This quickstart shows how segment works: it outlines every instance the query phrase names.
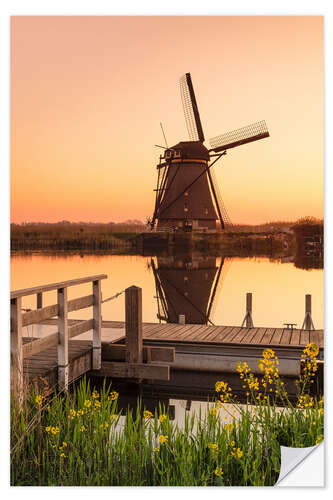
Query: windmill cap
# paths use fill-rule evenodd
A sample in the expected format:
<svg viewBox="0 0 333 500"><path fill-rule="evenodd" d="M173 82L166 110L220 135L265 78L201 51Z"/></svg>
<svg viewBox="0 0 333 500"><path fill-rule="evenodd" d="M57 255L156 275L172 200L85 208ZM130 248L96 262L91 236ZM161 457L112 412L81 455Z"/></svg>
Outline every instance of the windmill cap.
<svg viewBox="0 0 333 500"><path fill-rule="evenodd" d="M177 144L170 149L175 150L180 150L184 159L200 159L204 160L209 161L209 152L207 148L199 141L182 141Z"/></svg>

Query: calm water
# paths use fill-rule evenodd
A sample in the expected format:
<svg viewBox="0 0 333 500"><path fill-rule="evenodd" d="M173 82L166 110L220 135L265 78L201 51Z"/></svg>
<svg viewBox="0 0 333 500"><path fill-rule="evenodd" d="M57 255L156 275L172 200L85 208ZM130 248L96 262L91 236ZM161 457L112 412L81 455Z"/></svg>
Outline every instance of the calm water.
<svg viewBox="0 0 333 500"><path fill-rule="evenodd" d="M259 257L243 258L237 257L229 258L204 256L199 254L174 257L147 257L136 255L47 255L40 253L28 255L14 255L11 259L11 290L24 288L97 274L107 274L109 278L101 282L103 298L109 297L131 285L141 286L143 293L143 321L148 322L159 322L158 316L172 322L176 321L179 314L184 314L188 323L204 323L209 321L217 325L241 326L245 311L245 292L253 292L253 320L255 326L274 327L282 327L285 322L296 323L299 328L304 320L304 294L312 294L312 315L315 328L323 328L323 310L324 278L322 269L304 269L296 268L293 262L285 262ZM124 320L124 294L119 297L104 304L102 310L103 319L112 320ZM69 288L69 298L74 298L91 293L91 284ZM87 309L71 313L70 317L84 319L91 317L91 311ZM47 292L44 298L44 305L56 303L56 292ZM24 298L23 307L36 308L36 299L32 296Z"/></svg>

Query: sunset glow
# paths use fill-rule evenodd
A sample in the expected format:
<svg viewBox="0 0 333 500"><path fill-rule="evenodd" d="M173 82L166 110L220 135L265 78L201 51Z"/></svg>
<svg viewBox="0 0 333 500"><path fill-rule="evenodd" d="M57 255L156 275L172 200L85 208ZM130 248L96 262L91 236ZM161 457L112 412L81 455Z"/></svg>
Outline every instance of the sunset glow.
<svg viewBox="0 0 333 500"><path fill-rule="evenodd" d="M323 118L324 114L323 69L323 18L307 16L245 17L30 17L12 17L11 34L11 218L12 222L33 221L123 221L127 219L145 220L153 211L157 164L160 152L153 144L164 144L160 126L162 120L169 146L188 139L179 91L179 78L186 72L191 72L207 146L209 138L263 119L267 121L270 138L230 150L214 168L225 205L233 223L259 223L272 220L293 220L306 215L323 218Z"/></svg>

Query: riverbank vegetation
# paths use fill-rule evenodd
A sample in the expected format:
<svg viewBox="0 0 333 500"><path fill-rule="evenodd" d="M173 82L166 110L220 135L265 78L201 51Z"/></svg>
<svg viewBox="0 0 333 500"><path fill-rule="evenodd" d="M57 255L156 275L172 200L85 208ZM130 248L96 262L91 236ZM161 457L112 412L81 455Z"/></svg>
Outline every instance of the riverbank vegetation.
<svg viewBox="0 0 333 500"><path fill-rule="evenodd" d="M70 393L47 397L31 392L21 411L13 402L11 410L11 485L88 485L142 486L157 485L205 486L222 485L249 486L274 485L279 476L280 464L280 445L296 447L309 447L323 440L323 399L312 395L311 390L317 370L318 346L308 343L302 356L302 370L298 382L298 399L293 406L289 400L279 373L279 362L273 350L265 349L258 365L262 376L255 376L246 363L239 363L237 369L247 397L247 405L239 405L230 385L222 380L216 382L216 399L207 404L207 411L189 416L186 412L184 425L180 426L170 419L166 408L160 405L153 413L138 405L136 413L129 409L123 416L118 407L118 394L105 384L100 391L91 390L85 379Z"/></svg>

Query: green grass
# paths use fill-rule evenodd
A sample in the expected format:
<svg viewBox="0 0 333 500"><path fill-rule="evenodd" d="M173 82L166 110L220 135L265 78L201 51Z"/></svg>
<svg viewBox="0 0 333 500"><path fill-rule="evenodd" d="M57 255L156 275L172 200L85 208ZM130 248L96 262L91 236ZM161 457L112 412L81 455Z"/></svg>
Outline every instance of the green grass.
<svg viewBox="0 0 333 500"><path fill-rule="evenodd" d="M246 486L274 485L279 475L280 463L280 445L299 447L313 446L323 438L323 402L309 394L308 390L316 370L316 361L313 356L304 355L305 367L298 382L299 398L294 407L289 401L277 371L277 358L269 353L263 356L263 375L258 378L242 364L238 370L248 392L248 405L239 405L227 383L216 382L216 401L207 403L207 411L189 416L185 411L185 422L182 428L170 419L165 409L160 405L154 415L144 410L139 403L135 412L129 409L122 417L118 409L117 396L105 382L99 393L91 390L84 378L72 392L47 398L31 393L21 412L13 404L11 414L11 485L76 485L96 486L100 485L129 486L170 485L193 486L229 485ZM222 406L228 417L227 422L221 416Z"/></svg>

